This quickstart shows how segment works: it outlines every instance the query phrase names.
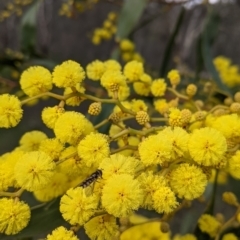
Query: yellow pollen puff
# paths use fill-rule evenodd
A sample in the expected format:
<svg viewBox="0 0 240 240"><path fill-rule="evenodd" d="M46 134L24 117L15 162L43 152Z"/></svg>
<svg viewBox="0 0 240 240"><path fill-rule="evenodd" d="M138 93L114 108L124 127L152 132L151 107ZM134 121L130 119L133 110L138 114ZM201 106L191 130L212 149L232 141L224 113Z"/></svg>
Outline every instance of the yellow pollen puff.
<svg viewBox="0 0 240 240"><path fill-rule="evenodd" d="M142 65L142 63L135 60L128 62L124 67L124 74L130 82L138 81L144 73L143 63Z"/></svg>
<svg viewBox="0 0 240 240"><path fill-rule="evenodd" d="M60 211L62 214L63 218L67 221L72 225L76 225L77 224L82 225L86 223L94 214L97 208L98 204L98 199L96 195L95 194L89 195L91 196L86 196L85 191L83 188L79 187L75 188L70 188L62 197L60 203Z"/></svg>
<svg viewBox="0 0 240 240"><path fill-rule="evenodd" d="M165 134L161 132L156 135L149 136L149 137L139 144L139 152L140 158L142 162L145 166L155 165L159 164L161 165L165 163L166 162L170 161L172 154L172 140L169 136L165 136Z"/></svg>
<svg viewBox="0 0 240 240"><path fill-rule="evenodd" d="M175 108L170 108L169 110L169 114L168 118L169 116L168 122L170 126L175 127L182 127L186 125L185 121L184 123L182 117L182 113L179 109Z"/></svg>
<svg viewBox="0 0 240 240"><path fill-rule="evenodd" d="M78 150L78 154L84 164L89 167L94 166L98 167L101 162L103 158L109 157L110 151L110 149L108 141L105 135L98 133L90 133L82 140L79 142L77 150Z"/></svg>
<svg viewBox="0 0 240 240"><path fill-rule="evenodd" d="M115 175L108 179L102 190L102 205L106 210L110 214L116 217L124 217L129 215L135 210L139 208L143 200L143 193L140 187L140 184L138 180L134 179L131 175L127 174L121 174L119 175Z"/></svg>
<svg viewBox="0 0 240 240"><path fill-rule="evenodd" d="M101 85L108 90L113 92L114 91L118 91L121 86L126 86L126 80L123 74L119 71L113 71L109 70L104 73L101 78Z"/></svg>
<svg viewBox="0 0 240 240"><path fill-rule="evenodd" d="M151 94L152 92L153 96L158 97L160 97L164 95L167 88L167 84L166 84L164 79L156 79L152 82L151 89Z"/></svg>
<svg viewBox="0 0 240 240"><path fill-rule="evenodd" d="M168 112L169 108L169 106L167 102L166 103L166 99L159 99L154 101L154 106L157 111L161 114L164 115Z"/></svg>
<svg viewBox="0 0 240 240"><path fill-rule="evenodd" d="M165 186L159 186L159 188L154 192L153 197L153 205L155 210L159 213L171 213L179 204L173 191L169 187Z"/></svg>
<svg viewBox="0 0 240 240"><path fill-rule="evenodd" d="M7 94L4 94L0 95L0 128L6 128L15 127L20 121L22 117L23 113L23 111L21 107L21 103L19 99L16 96Z"/></svg>
<svg viewBox="0 0 240 240"><path fill-rule="evenodd" d="M197 90L197 86L194 84L189 84L186 89L186 92L189 97L192 97L196 94Z"/></svg>
<svg viewBox="0 0 240 240"><path fill-rule="evenodd" d="M85 231L86 229L86 233L90 238L91 239L114 239L114 237L118 235L119 231L119 228L117 224L116 218L110 215L106 214L104 215L98 216L93 218L84 225Z"/></svg>
<svg viewBox="0 0 240 240"><path fill-rule="evenodd" d="M205 189L207 185L207 177L199 167L192 165L187 164L189 163L185 163L181 164L173 170L171 172L169 178L170 185L173 190L180 198L184 198L188 200L192 200L199 197L203 194Z"/></svg>
<svg viewBox="0 0 240 240"><path fill-rule="evenodd" d="M42 114L41 116L44 124L49 128L53 129L55 125L55 124L58 119L65 111L66 110L62 107L58 106L53 106L55 107L45 107L42 112Z"/></svg>
<svg viewBox="0 0 240 240"><path fill-rule="evenodd" d="M29 191L33 191L38 190L44 187L48 184L49 184L54 173L54 171L56 167L56 165L50 157L45 153L40 151L33 151L25 154L18 160L15 166L14 173L16 179L18 184L24 189L28 190Z"/></svg>
<svg viewBox="0 0 240 240"><path fill-rule="evenodd" d="M173 87L177 86L180 82L181 78L179 72L180 71L173 69L175 70L170 70L172 71L168 72L167 77L169 78L170 82Z"/></svg>
<svg viewBox="0 0 240 240"><path fill-rule="evenodd" d="M52 76L49 70L43 67L39 66L33 66L24 71L21 76L20 81L21 88L24 92L27 95L31 97L51 90L52 88Z"/></svg>
<svg viewBox="0 0 240 240"><path fill-rule="evenodd" d="M68 143L74 145L78 144L79 140L84 136L94 131L94 128L90 121L86 119L84 115L78 112L71 111L67 112L66 112L59 117L55 124L54 131L55 134L58 139L63 143Z"/></svg>
<svg viewBox="0 0 240 240"><path fill-rule="evenodd" d="M87 65L86 69L87 77L90 79L95 81L100 80L105 70L105 66L104 63L98 60L96 60L92 62Z"/></svg>
<svg viewBox="0 0 240 240"><path fill-rule="evenodd" d="M216 236L221 226L220 222L219 222L212 216L208 214L204 214L199 218L198 223L198 225L201 231L206 233L210 235L212 238Z"/></svg>
<svg viewBox="0 0 240 240"><path fill-rule="evenodd" d="M136 114L136 118L137 122L141 125L143 125L149 122L150 120L150 118L147 112L143 111L138 111Z"/></svg>
<svg viewBox="0 0 240 240"><path fill-rule="evenodd" d="M95 102L91 104L90 105L88 111L89 114L95 116L99 115L102 109L102 107L101 102Z"/></svg>
<svg viewBox="0 0 240 240"><path fill-rule="evenodd" d="M224 202L229 203L227 204L232 205L238 207L239 203L238 204L238 200L235 194L231 192L224 192L222 196Z"/></svg>
<svg viewBox="0 0 240 240"><path fill-rule="evenodd" d="M57 87L62 88L71 87L75 87L75 86L83 81L85 77L85 73L83 69L80 64L74 61L70 60L64 62L60 65L58 65L54 68L53 75L53 82Z"/></svg>
<svg viewBox="0 0 240 240"><path fill-rule="evenodd" d="M76 236L75 235L73 231L72 230L68 230L64 227L61 226L53 230L51 234L48 234L46 239L49 240L58 240L62 239L71 240L78 240L80 239Z"/></svg>
<svg viewBox="0 0 240 240"><path fill-rule="evenodd" d="M227 149L227 143L225 138L222 134L222 133L212 128L205 127L207 128L198 129L193 132L190 137L189 142L189 152L194 161L201 165L206 166L215 166L219 164L222 160Z"/></svg>
<svg viewBox="0 0 240 240"><path fill-rule="evenodd" d="M131 51L129 52L134 51L135 46L134 46L133 42L127 39L123 39L122 41L121 39L120 45L120 49L123 51Z"/></svg>
<svg viewBox="0 0 240 240"><path fill-rule="evenodd" d="M26 151L34 151L38 150L40 145L42 141L47 139L47 135L44 133L40 131L29 131L31 132L26 132L21 138L19 142L20 146L20 149Z"/></svg>
<svg viewBox="0 0 240 240"><path fill-rule="evenodd" d="M223 235L222 240L238 240L238 238L235 234L231 233L226 233L228 234L224 234L224 237Z"/></svg>
<svg viewBox="0 0 240 240"><path fill-rule="evenodd" d="M18 233L27 226L30 219L31 213L30 208L27 204L22 201L16 201L15 199L11 198L1 198L0 201L0 214L1 212L0 219L1 219L0 224L0 233L3 233L7 235L13 235Z"/></svg>

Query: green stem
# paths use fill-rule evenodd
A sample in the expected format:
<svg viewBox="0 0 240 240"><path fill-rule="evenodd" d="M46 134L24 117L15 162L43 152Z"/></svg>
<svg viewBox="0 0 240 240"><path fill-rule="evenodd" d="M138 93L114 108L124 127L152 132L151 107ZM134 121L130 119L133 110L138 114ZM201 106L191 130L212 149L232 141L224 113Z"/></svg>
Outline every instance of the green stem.
<svg viewBox="0 0 240 240"><path fill-rule="evenodd" d="M24 191L23 187L22 189L21 187L18 191L14 192L0 192L0 196L11 197L20 197L21 195Z"/></svg>
<svg viewBox="0 0 240 240"><path fill-rule="evenodd" d="M166 89L171 92L176 96L180 98L185 100L189 100L189 97L185 95L181 94L174 89L169 87Z"/></svg>
<svg viewBox="0 0 240 240"><path fill-rule="evenodd" d="M76 96L77 93L72 93L64 96L60 95L50 92L44 92L46 93L42 93L32 97L30 97L26 99L21 101L22 106L23 105L35 99L36 99L46 96L52 97L61 101L64 101L71 97Z"/></svg>
<svg viewBox="0 0 240 240"><path fill-rule="evenodd" d="M122 147L121 147L117 149L111 150L111 154L114 154L120 152L124 150L130 150L128 149L132 150L136 150L139 148L136 146L127 145Z"/></svg>
<svg viewBox="0 0 240 240"><path fill-rule="evenodd" d="M109 122L109 119L104 119L104 120L94 126L95 129L97 129L101 127Z"/></svg>

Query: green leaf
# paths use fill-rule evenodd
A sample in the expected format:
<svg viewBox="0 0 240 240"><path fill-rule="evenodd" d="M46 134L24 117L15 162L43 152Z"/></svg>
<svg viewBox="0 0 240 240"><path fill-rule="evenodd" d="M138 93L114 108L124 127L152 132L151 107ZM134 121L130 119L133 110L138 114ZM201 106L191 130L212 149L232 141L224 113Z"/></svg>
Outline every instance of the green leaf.
<svg viewBox="0 0 240 240"><path fill-rule="evenodd" d="M147 3L147 1L145 0L125 0L118 19L117 29L116 38L118 39L122 39L126 38L139 20L142 14Z"/></svg>
<svg viewBox="0 0 240 240"><path fill-rule="evenodd" d="M0 239L3 240L13 240L30 237L46 235L47 234L57 227L66 224L66 223L63 219L59 211L59 200L53 203L49 208L46 208L46 206L33 210L32 210L31 214L31 218L29 223L27 227L24 229L18 234L13 237L13 236L0 235Z"/></svg>
<svg viewBox="0 0 240 240"><path fill-rule="evenodd" d="M40 1L36 1L35 3L31 5L31 6L24 15L21 20L21 48L24 53L33 53L36 43L36 24L37 20L36 15L37 17L37 12L39 8L41 2Z"/></svg>

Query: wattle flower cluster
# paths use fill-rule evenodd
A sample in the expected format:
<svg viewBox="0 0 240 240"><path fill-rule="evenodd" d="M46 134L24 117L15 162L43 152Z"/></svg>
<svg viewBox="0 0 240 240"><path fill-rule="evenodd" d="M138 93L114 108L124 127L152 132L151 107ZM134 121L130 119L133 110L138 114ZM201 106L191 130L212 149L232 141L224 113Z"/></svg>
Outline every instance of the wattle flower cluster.
<svg viewBox="0 0 240 240"><path fill-rule="evenodd" d="M236 110L239 103L239 92L233 100L234 107L225 105L214 105L212 101L204 106L198 98L194 99L197 94L197 86L191 83L184 89L180 89L181 77L177 70L169 71L167 79L161 78L153 79L145 70L142 62L134 60L129 62L123 67L115 60L102 61L96 60L88 64L85 70L79 63L69 60L55 67L52 73L43 67L39 66L31 67L23 72L20 79L21 88L28 97L22 101L14 95L6 94L0 95L0 127L5 128L15 127L21 120L24 113L23 105L30 101L46 96L60 100L58 105L46 107L42 110L42 121L54 134L53 139L40 131L28 131L19 139L19 146L0 157L0 210L0 232L9 235L17 234L28 225L31 215L31 210L28 204L20 200L23 191L31 192L39 202L48 202L58 197L61 197L59 209L63 218L73 227L69 229L60 226L47 235L47 239L65 239L74 240L78 239L75 233L82 226L90 239L171 239L171 230L168 222L174 214L195 199L202 197L211 179L212 172L222 172L240 180L240 118ZM212 237L219 237L226 228L223 222L211 215L203 214L198 221L199 229ZM88 113L97 119L97 124L89 120L84 113L74 110L67 110L66 105L79 106L84 100L90 100ZM139 209L153 210L161 215L155 221L135 214ZM227 192L223 198L225 202L239 208L238 200L233 193ZM110 114L103 119L96 118L105 110L107 104L115 104ZM177 240L198 239L191 233L183 235L176 235L173 239ZM99 87L92 92L88 89L89 81L95 81ZM110 131L104 133L99 130L107 123ZM55 94L55 87L63 90L63 95ZM153 104L143 100L142 96L151 98ZM233 221L240 222L240 218L237 214ZM130 99L133 91L138 98ZM15 188L14 192L7 191Z"/></svg>

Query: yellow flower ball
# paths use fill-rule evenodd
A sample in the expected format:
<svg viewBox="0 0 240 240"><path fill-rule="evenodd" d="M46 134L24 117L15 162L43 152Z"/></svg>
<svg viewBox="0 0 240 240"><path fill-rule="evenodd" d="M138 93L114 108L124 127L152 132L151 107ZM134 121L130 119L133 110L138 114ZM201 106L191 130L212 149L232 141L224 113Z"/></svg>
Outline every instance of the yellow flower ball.
<svg viewBox="0 0 240 240"><path fill-rule="evenodd" d="M122 68L120 64L115 60L109 59L111 60L108 60L104 62L105 70L106 71L121 71Z"/></svg>
<svg viewBox="0 0 240 240"><path fill-rule="evenodd" d="M42 117L41 115L44 124L49 128L53 129L58 118L65 112L64 108L63 108L59 106L55 106L53 107L45 107L42 112Z"/></svg>
<svg viewBox="0 0 240 240"><path fill-rule="evenodd" d="M152 96L159 97L160 97L164 95L167 88L167 85L164 79L157 79L153 81L151 87L151 93L154 95Z"/></svg>
<svg viewBox="0 0 240 240"><path fill-rule="evenodd" d="M116 218L110 215L106 214L104 215L98 216L93 218L84 225L84 226L86 233L90 238L91 239L103 239L101 240L108 239L113 239L119 232L119 228L116 222Z"/></svg>
<svg viewBox="0 0 240 240"><path fill-rule="evenodd" d="M92 62L87 65L86 69L87 77L90 79L95 81L100 80L105 70L105 66L104 63L98 60L96 60Z"/></svg>
<svg viewBox="0 0 240 240"><path fill-rule="evenodd" d="M159 186L159 188L154 192L153 197L153 206L155 210L159 213L171 213L179 204L174 193L169 187L165 186Z"/></svg>
<svg viewBox="0 0 240 240"><path fill-rule="evenodd" d="M124 67L124 74L128 79L131 82L138 81L144 73L143 63L142 65L142 63L135 60L132 61L127 63Z"/></svg>
<svg viewBox="0 0 240 240"><path fill-rule="evenodd" d="M52 76L48 69L45 68L40 66L33 66L24 71L21 76L20 81L21 88L24 92L27 95L31 97L40 94L51 90L52 88Z"/></svg>
<svg viewBox="0 0 240 240"><path fill-rule="evenodd" d="M122 39L120 43L120 47L121 51L133 51L135 47L133 42L128 39Z"/></svg>
<svg viewBox="0 0 240 240"><path fill-rule="evenodd" d="M224 234L224 237L223 235L222 240L238 240L239 239L235 234L231 233L226 233L228 234Z"/></svg>
<svg viewBox="0 0 240 240"><path fill-rule="evenodd" d="M184 198L188 200L192 200L199 197L203 194L205 189L207 185L207 178L206 176L200 168L194 165L191 165L187 163L183 163L178 166L173 170L171 172L169 176L169 182L172 189L180 198Z"/></svg>
<svg viewBox="0 0 240 240"><path fill-rule="evenodd" d="M107 71L102 75L101 80L101 85L108 90L114 92L119 90L120 86L125 86L126 84L126 79L124 75L119 71L113 71L109 70L111 71Z"/></svg>
<svg viewBox="0 0 240 240"><path fill-rule="evenodd" d="M198 225L201 231L206 233L210 235L212 238L216 236L218 232L220 227L221 227L221 223L217 221L214 217L208 214L204 214L199 218L198 223Z"/></svg>
<svg viewBox="0 0 240 240"><path fill-rule="evenodd" d="M24 151L34 151L39 150L39 147L42 141L47 139L47 135L44 133L40 131L29 131L31 132L26 132L21 138L19 142L20 146L20 149Z"/></svg>
<svg viewBox="0 0 240 240"><path fill-rule="evenodd" d="M142 162L145 166L155 165L159 164L161 165L165 163L166 162L170 161L171 157L172 147L172 141L170 138L166 138L161 132L157 135L149 136L149 137L139 144L139 152L140 158Z"/></svg>
<svg viewBox="0 0 240 240"><path fill-rule="evenodd" d="M16 201L15 199L11 198L1 198L0 201L0 233L3 233L7 235L13 235L18 233L27 226L30 219L31 213L30 208L27 204L22 201Z"/></svg>
<svg viewBox="0 0 240 240"><path fill-rule="evenodd" d="M167 127L162 131L162 135L163 134L172 140L172 160L178 159L179 158L188 156L188 148L189 134L183 129L179 127L171 128L172 127Z"/></svg>
<svg viewBox="0 0 240 240"><path fill-rule="evenodd" d="M166 100L167 99L159 99L154 101L154 106L157 111L161 114L163 115L167 113L169 108L169 106Z"/></svg>
<svg viewBox="0 0 240 240"><path fill-rule="evenodd" d="M136 170L139 165L139 160L133 157L127 157L121 154L115 154L103 159L99 167L103 172L103 179L106 180L110 178L114 175L127 174L134 175Z"/></svg>
<svg viewBox="0 0 240 240"><path fill-rule="evenodd" d="M41 189L33 192L36 199L41 202L48 202L64 194L68 188L69 187L68 180L69 180L66 175L60 172L55 172L53 176L52 175L51 180L48 185Z"/></svg>
<svg viewBox="0 0 240 240"><path fill-rule="evenodd" d="M94 131L94 129L91 123L86 119L84 115L78 112L70 111L66 112L59 117L55 124L54 131L55 134L58 139L63 143L68 143L74 145L78 144L80 139L84 136L93 131Z"/></svg>
<svg viewBox="0 0 240 240"><path fill-rule="evenodd" d="M17 162L15 166L14 173L16 179L18 184L24 189L28 190L29 191L34 191L42 188L49 184L54 173L55 167L56 169L56 165L53 161L46 153L38 151L32 151L34 152L29 152L23 155Z"/></svg>
<svg viewBox="0 0 240 240"><path fill-rule="evenodd" d="M0 191L5 191L9 188L12 187L19 188L19 186L16 181L16 179L14 175L14 170L16 163L20 157L21 158L25 153L26 152L19 150L15 150L11 152L4 154L0 159Z"/></svg>
<svg viewBox="0 0 240 240"><path fill-rule="evenodd" d="M68 240L79 240L79 239L74 233L72 230L67 230L65 227L61 226L53 230L51 234L48 234L46 239L49 240L63 240L61 239Z"/></svg>
<svg viewBox="0 0 240 240"><path fill-rule="evenodd" d="M158 190L159 186L167 186L167 182L165 178L162 176L160 176L155 174L154 175L152 171L146 171L142 173L141 173L139 177L137 178L139 181L143 190L144 197L143 202L141 206L142 207L149 210L153 210L153 194Z"/></svg>
<svg viewBox="0 0 240 240"><path fill-rule="evenodd" d="M206 166L215 166L219 164L222 160L227 149L227 143L225 138L222 134L222 133L212 128L207 127L205 128L199 129L194 131L190 136L189 142L188 147L189 145L189 152L194 161L201 165Z"/></svg>
<svg viewBox="0 0 240 240"><path fill-rule="evenodd" d="M61 198L60 205L60 211L62 214L63 218L67 221L72 225L78 224L81 225L85 224L94 214L97 208L98 204L98 200L96 196L96 195L85 196L85 191L82 187L78 187L76 188L72 188L67 191L65 195Z"/></svg>
<svg viewBox="0 0 240 240"><path fill-rule="evenodd" d="M107 138L107 136L99 133L90 133L90 134L80 141L77 148L79 157L83 163L84 164L89 167L94 166L98 167L100 163L104 158L109 157L110 153L110 147Z"/></svg>
<svg viewBox="0 0 240 240"><path fill-rule="evenodd" d="M58 87L62 88L71 87L75 87L78 83L82 83L85 77L85 73L83 69L80 64L74 61L70 60L64 62L60 65L58 65L54 68L53 75L53 83Z"/></svg>
<svg viewBox="0 0 240 240"><path fill-rule="evenodd" d="M63 151L64 147L62 143L57 139L55 138L51 138L53 139L46 139L41 142L39 147L39 151L45 152L48 155L54 160L58 160L62 151Z"/></svg>
<svg viewBox="0 0 240 240"><path fill-rule="evenodd" d="M168 79L169 77L170 82L173 87L177 86L180 82L181 78L178 70L174 69L170 71L169 71L167 75Z"/></svg>
<svg viewBox="0 0 240 240"><path fill-rule="evenodd" d="M20 121L22 117L23 113L23 111L21 107L21 103L19 99L16 96L7 94L4 94L0 95L0 128L6 128L15 127Z"/></svg>
<svg viewBox="0 0 240 240"><path fill-rule="evenodd" d="M108 179L102 190L102 205L106 210L110 214L116 217L122 217L127 216L133 212L133 210L137 210L141 204L143 199L143 193L140 187L140 183L129 174L122 174L120 175L115 175Z"/></svg>

